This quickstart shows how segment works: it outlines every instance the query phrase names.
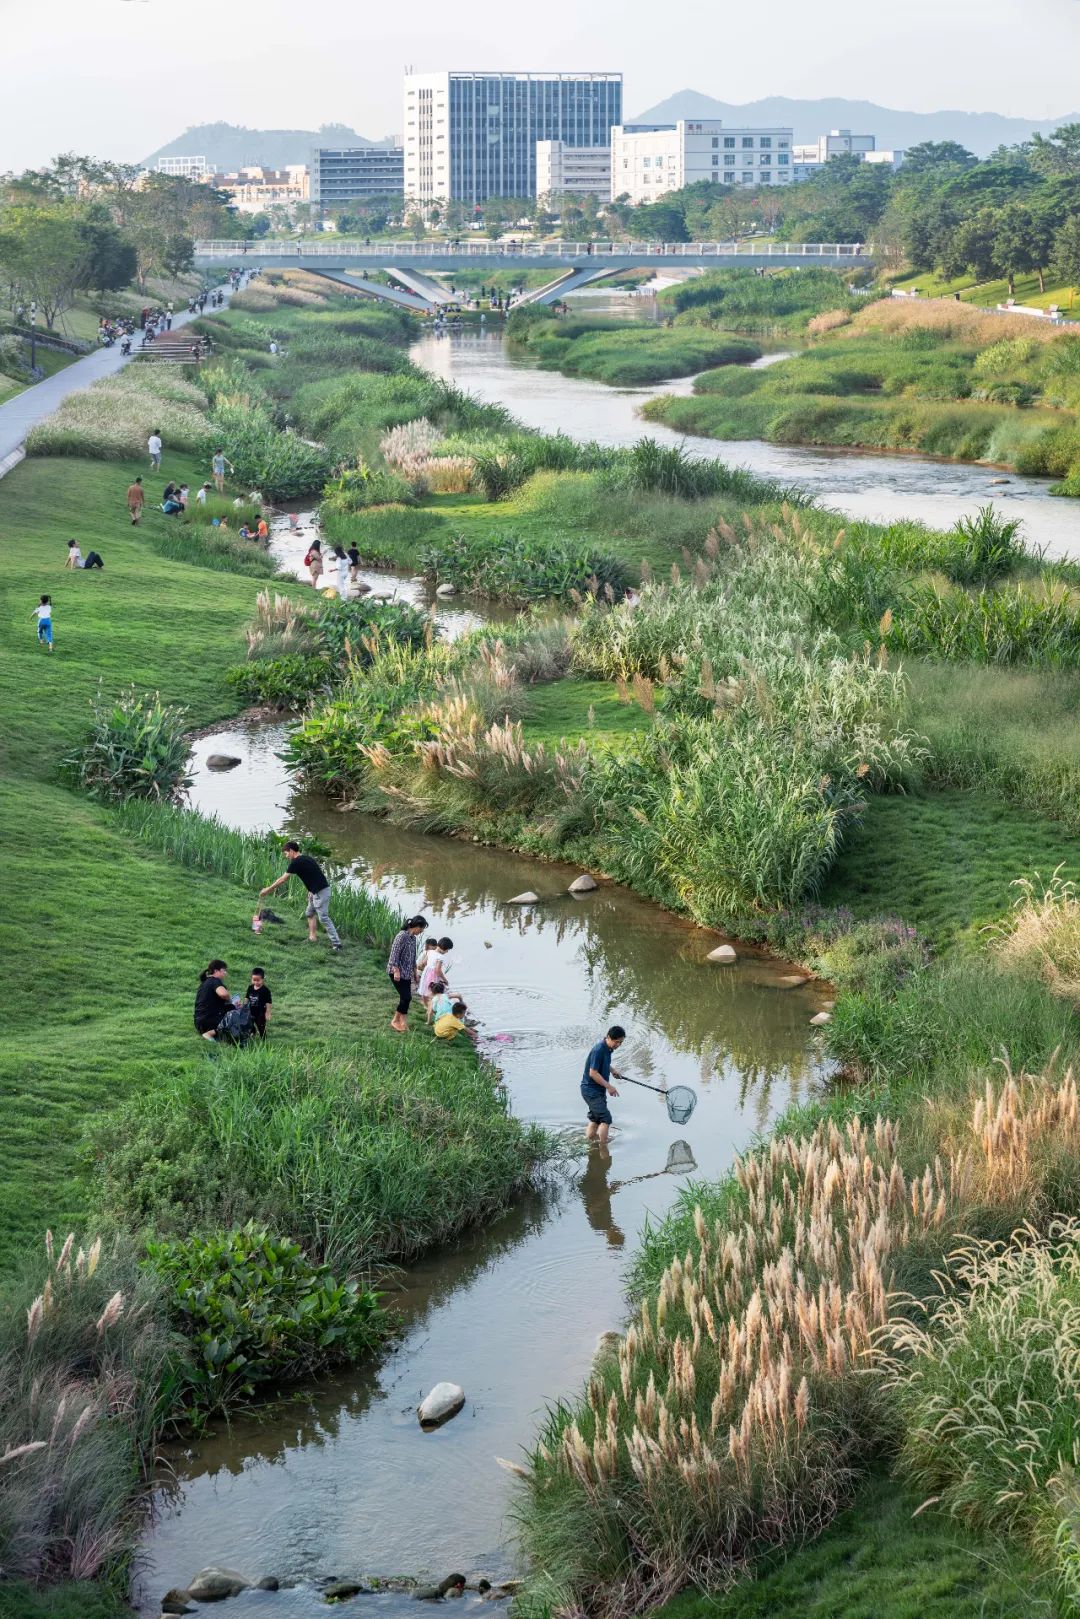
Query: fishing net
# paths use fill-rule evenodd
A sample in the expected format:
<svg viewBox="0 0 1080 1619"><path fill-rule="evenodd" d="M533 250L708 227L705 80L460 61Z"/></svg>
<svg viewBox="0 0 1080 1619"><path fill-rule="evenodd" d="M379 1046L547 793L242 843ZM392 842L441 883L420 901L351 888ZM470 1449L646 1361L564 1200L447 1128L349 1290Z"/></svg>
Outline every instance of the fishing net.
<svg viewBox="0 0 1080 1619"><path fill-rule="evenodd" d="M689 1145L686 1141L681 1139L670 1144L665 1167L665 1173L687 1173L696 1169L697 1165Z"/></svg>
<svg viewBox="0 0 1080 1619"><path fill-rule="evenodd" d="M686 1086L675 1086L666 1091L666 1102L668 1114L672 1122L681 1125L688 1121L696 1107L697 1097L694 1090Z"/></svg>

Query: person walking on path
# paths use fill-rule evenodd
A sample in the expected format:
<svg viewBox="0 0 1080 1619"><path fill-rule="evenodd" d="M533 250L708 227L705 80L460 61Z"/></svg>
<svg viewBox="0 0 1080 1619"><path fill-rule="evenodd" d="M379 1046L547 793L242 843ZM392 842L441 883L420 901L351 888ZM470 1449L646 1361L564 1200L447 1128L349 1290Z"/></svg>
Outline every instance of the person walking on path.
<svg viewBox="0 0 1080 1619"><path fill-rule="evenodd" d="M612 1073L617 1078L624 1077L612 1067L612 1054L622 1045L627 1033L620 1025L613 1025L608 1030L606 1036L593 1047L586 1060L580 1089L588 1109L587 1140L607 1145L609 1130L613 1122L608 1103L608 1097L617 1097L618 1091L611 1083Z"/></svg>
<svg viewBox="0 0 1080 1619"><path fill-rule="evenodd" d="M136 477L133 483L128 487L126 495L127 506L133 527L137 526L141 519L145 498L145 493L141 475Z"/></svg>
<svg viewBox="0 0 1080 1619"><path fill-rule="evenodd" d="M309 941L314 943L317 935L317 926L320 921L335 952L342 950L342 942L329 913L331 886L321 867L313 857L302 853L298 842L291 840L285 843L283 851L288 861L285 873L268 886L260 890L260 897L265 897L284 885L293 876L299 877L308 891L308 901L305 914L308 922Z"/></svg>
<svg viewBox="0 0 1080 1619"><path fill-rule="evenodd" d="M160 472L163 446L159 428L153 428L147 442L147 447L150 459L151 469Z"/></svg>
<svg viewBox="0 0 1080 1619"><path fill-rule="evenodd" d="M415 916L406 920L393 940L387 966L388 976L398 993L398 1004L391 1021L391 1027L397 1032L404 1032L407 1028L407 1021L416 973L417 949L417 939L428 925L427 919L421 916Z"/></svg>
<svg viewBox="0 0 1080 1619"><path fill-rule="evenodd" d="M49 653L53 653L52 610L51 597L44 593L40 598L39 604L34 610L34 615L37 619L37 636L39 644L44 645Z"/></svg>
<svg viewBox="0 0 1080 1619"><path fill-rule="evenodd" d="M215 487L219 494L224 494L226 466L230 472L234 471L232 464L228 462L223 450L219 449L214 454L212 460L212 470Z"/></svg>

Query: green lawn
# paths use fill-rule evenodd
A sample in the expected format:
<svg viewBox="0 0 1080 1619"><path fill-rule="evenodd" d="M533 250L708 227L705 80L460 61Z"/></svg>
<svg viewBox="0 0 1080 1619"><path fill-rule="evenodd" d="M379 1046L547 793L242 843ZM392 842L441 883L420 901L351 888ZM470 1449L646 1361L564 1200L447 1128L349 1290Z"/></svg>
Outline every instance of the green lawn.
<svg viewBox="0 0 1080 1619"><path fill-rule="evenodd" d="M978 945L979 930L1007 912L1015 897L1013 880L1038 873L1047 878L1062 864L1064 876L1080 880L1080 837L1057 824L1038 819L989 792L945 791L871 798L860 824L854 829L819 899L827 906L847 906L860 918L889 914L900 915L940 947L961 943Z"/></svg>
<svg viewBox="0 0 1080 1619"><path fill-rule="evenodd" d="M575 743L581 736L598 737L625 735L650 723L637 702L623 700L614 685L606 682L580 679L565 679L529 689L527 713L523 725L526 739L550 746L564 739Z"/></svg>
<svg viewBox="0 0 1080 1619"><path fill-rule="evenodd" d="M916 286L926 297L951 297L959 290L962 301L990 308L1005 303L1010 295L1007 282L1003 280L979 282L970 273L954 278L946 278L932 272L915 271L894 279L890 284L901 290L910 290ZM1045 308L1055 303L1067 313L1073 308L1076 297L1076 288L1056 283L1052 275L1047 275L1045 292L1040 290L1038 276L1031 274L1016 277L1014 297L1019 304Z"/></svg>
<svg viewBox="0 0 1080 1619"><path fill-rule="evenodd" d="M655 1619L1050 1619L1054 1612L1036 1570L1019 1555L976 1536L930 1510L913 1518L920 1499L888 1478L871 1484L825 1534L768 1573L739 1585L730 1595L709 1597L687 1592L655 1612Z"/></svg>

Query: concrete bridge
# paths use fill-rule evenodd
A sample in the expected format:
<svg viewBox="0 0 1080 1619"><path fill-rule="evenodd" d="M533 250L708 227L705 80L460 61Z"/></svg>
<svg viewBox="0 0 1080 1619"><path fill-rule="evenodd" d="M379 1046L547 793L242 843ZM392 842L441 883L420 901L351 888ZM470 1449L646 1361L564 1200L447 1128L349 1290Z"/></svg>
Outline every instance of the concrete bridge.
<svg viewBox="0 0 1080 1619"><path fill-rule="evenodd" d="M451 275L462 270L551 270L551 282L522 296L521 302L553 302L574 288L624 271L650 268L655 271L816 266L851 269L874 266L873 244L778 243L751 238L726 242L663 243L616 240L587 243L556 240L502 241L439 238L419 241L361 241L321 235L316 239L204 240L195 242L195 267L293 268L324 275L383 298L390 290L366 278L374 271L390 272L409 290L391 301L430 311L447 297L429 277L431 272Z"/></svg>

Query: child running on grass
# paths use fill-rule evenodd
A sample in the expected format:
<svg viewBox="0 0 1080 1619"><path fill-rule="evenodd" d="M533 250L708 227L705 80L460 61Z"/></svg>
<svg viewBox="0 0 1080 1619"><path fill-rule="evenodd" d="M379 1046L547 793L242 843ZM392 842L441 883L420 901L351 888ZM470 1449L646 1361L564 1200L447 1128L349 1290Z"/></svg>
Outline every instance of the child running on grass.
<svg viewBox="0 0 1080 1619"><path fill-rule="evenodd" d="M52 608L51 598L47 593L40 596L40 602L34 613L37 619L37 636L39 643L45 645L49 653L53 652Z"/></svg>

